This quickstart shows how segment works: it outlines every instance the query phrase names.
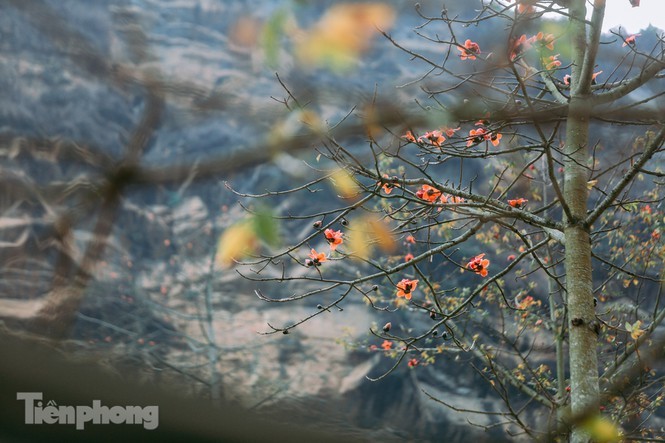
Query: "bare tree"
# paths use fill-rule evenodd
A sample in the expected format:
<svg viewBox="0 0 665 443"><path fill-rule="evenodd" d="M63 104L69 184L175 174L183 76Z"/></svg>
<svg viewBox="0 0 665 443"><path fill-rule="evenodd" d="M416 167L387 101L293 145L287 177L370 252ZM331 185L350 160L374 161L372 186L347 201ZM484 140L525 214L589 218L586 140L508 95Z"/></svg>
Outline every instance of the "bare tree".
<svg viewBox="0 0 665 443"><path fill-rule="evenodd" d="M291 208L281 218L285 231L302 233L283 250L259 252L238 270L248 279L260 282L298 281L300 290L286 297L255 291L265 302L295 302L317 297L317 310L293 324L270 325L270 333L287 333L300 325L337 309L350 297L363 297L371 307L389 317L394 311L425 312L435 321L427 326L416 319L407 326L390 323L369 331L384 342L383 351L395 358L393 369L407 361L410 367L433 362L437 353L463 351L507 406L500 425L534 439L552 436L530 416L534 409L550 411L552 430L572 425L571 442L601 439L599 432L619 430L597 415L599 410L623 427L625 438L662 437L648 419L662 400L662 377L640 352L660 357L663 345L656 337L665 314L660 302L662 254L660 242L661 163L665 130L662 120L662 74L665 64L662 35L649 48L638 36L601 34L606 1L490 1L479 2L475 16L458 15L422 16L424 23L415 32L436 50L422 50L385 35L397 49L430 67L420 80L424 97L401 105L400 116L424 115L425 124L390 124L375 118L375 111L382 108L381 96L361 105L345 119L366 124L366 146L348 145L330 134L320 146L316 160L320 178L288 190L237 195L254 199L280 198L285 194L321 192L323 183L333 182L338 198L314 208ZM287 95L283 102L292 111L317 113L314 105L300 102L296 88L283 84ZM628 385L617 382L637 366L644 371ZM472 27L492 27L492 39L473 36ZM598 67L599 56L613 60L614 65ZM615 134L630 131L635 137L618 140ZM546 21L553 14L564 21Z"/></svg>
<svg viewBox="0 0 665 443"><path fill-rule="evenodd" d="M664 350L659 327L665 315L659 299L662 288L661 204L663 129L661 95L664 60L662 36L648 48L646 36L601 35L605 1L479 1L474 15L421 15L424 24L416 29L424 48L414 47L384 34L399 52L429 67L419 80L423 95L408 103L374 96L334 122L327 122L318 104L301 98L301 89L280 77L288 116L278 132L240 152L225 152L200 161L156 166L147 162L146 148L171 105L193 119L226 109L237 97L164 75L151 64L147 39L131 10L117 9L115 18L124 36L131 62L110 60L44 2L9 0L8 5L41 32L74 65L89 78L142 97L141 115L117 156L82 140L30 138L16 129L2 134L3 184L1 230L12 234L0 243L6 277L41 297L0 301L0 315L14 333L34 332L57 340L68 337L77 318L137 339L137 331L81 314L81 306L108 252L117 252L112 229L129 207L126 197L131 187L182 186L273 160L295 163L283 153L303 155L319 176L289 190L237 194L250 200L251 223L236 223L221 233L221 243L208 244L202 276L192 284L201 291L193 321L200 323L203 340L181 333L208 371L212 399L221 397L217 360L222 351L212 332L211 278L215 270L212 255L225 267L253 253L237 270L250 281L294 283L299 291L283 298L257 289L261 300L284 303L316 298L311 314L290 325L270 325L269 333L286 333L315 317L339 312L348 298L359 297L392 321L369 330L383 344L370 349L394 357L393 369L375 377L382 380L402 363L417 369L452 354L473 366L506 405L496 422L511 434L550 439L573 426L571 441L585 441L603 431L618 433L615 425L597 418L599 408L632 439L660 438L653 415L662 401L662 377L656 368ZM341 70L366 48L367 30L389 22L390 6L331 8L318 27L301 39L300 54ZM270 241L275 228L252 202L319 193L330 182L337 195L312 201L295 198L278 217L292 242L284 249ZM81 174L65 182L13 169L13 160L23 155L73 161ZM494 26L492 39L472 36L471 28ZM153 311L176 317L184 314L167 308L156 309L149 296L143 300ZM606 53L615 63L597 70L598 56ZM199 376L194 369L162 360L191 377ZM567 25L546 21L545 13L561 16Z"/></svg>

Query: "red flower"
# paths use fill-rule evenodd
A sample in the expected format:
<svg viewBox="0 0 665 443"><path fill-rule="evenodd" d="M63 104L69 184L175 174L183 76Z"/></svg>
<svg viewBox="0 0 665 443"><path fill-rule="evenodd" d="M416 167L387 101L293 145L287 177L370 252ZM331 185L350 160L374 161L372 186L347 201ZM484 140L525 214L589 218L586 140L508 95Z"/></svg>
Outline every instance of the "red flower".
<svg viewBox="0 0 665 443"><path fill-rule="evenodd" d="M413 235L408 235L405 240L406 243L415 244L416 242L416 241Z"/></svg>
<svg viewBox="0 0 665 443"><path fill-rule="evenodd" d="M425 184L426 185L422 185L421 189L416 192L416 196L421 199L434 203L438 199L442 192L433 187Z"/></svg>
<svg viewBox="0 0 665 443"><path fill-rule="evenodd" d="M326 254L317 252L315 249L311 249L309 256L311 259L310 265L318 266L327 260Z"/></svg>
<svg viewBox="0 0 665 443"><path fill-rule="evenodd" d="M416 141L416 139L412 132L409 130L408 130L405 135L402 136L403 139L404 137L407 141L415 143Z"/></svg>
<svg viewBox="0 0 665 443"><path fill-rule="evenodd" d="M564 84L569 86L570 85L571 77L569 74L565 74L567 75L564 75L563 80Z"/></svg>
<svg viewBox="0 0 665 443"><path fill-rule="evenodd" d="M395 178L393 179L392 180L388 182L384 182L382 185L382 189L386 194L390 194L394 188L399 184L395 183L397 179ZM389 179L389 177L387 174L383 174L383 178ZM381 183L380 181L379 184Z"/></svg>
<svg viewBox="0 0 665 443"><path fill-rule="evenodd" d="M448 137L452 137L456 131L460 130L460 127L454 128L447 128L447 127L442 129Z"/></svg>
<svg viewBox="0 0 665 443"><path fill-rule="evenodd" d="M418 137L418 142L427 142L432 145L439 147L444 143L446 139L440 130L435 130L433 131L427 132L422 136Z"/></svg>
<svg viewBox="0 0 665 443"><path fill-rule="evenodd" d="M475 257L467 263L467 268L485 278L488 274L487 268L491 262L487 259L484 259L485 254L484 253Z"/></svg>
<svg viewBox="0 0 665 443"><path fill-rule="evenodd" d="M514 261L516 258L517 257L513 254L512 254L508 256L507 259L509 261Z"/></svg>
<svg viewBox="0 0 665 443"><path fill-rule="evenodd" d="M496 132L489 134L489 139L493 146L497 147L500 143L500 139L502 138L502 134Z"/></svg>
<svg viewBox="0 0 665 443"><path fill-rule="evenodd" d="M392 341L386 340L385 339L381 346L384 350L389 350L391 349L393 344Z"/></svg>
<svg viewBox="0 0 665 443"><path fill-rule="evenodd" d="M530 49L534 38L527 38L525 34L523 34L513 42L512 47L510 54L510 60L514 61L523 53Z"/></svg>
<svg viewBox="0 0 665 443"><path fill-rule="evenodd" d="M414 259L414 255L411 253L409 253L405 255L404 260L406 262L408 262Z"/></svg>
<svg viewBox="0 0 665 443"><path fill-rule="evenodd" d="M469 39L467 39L464 43L463 47L458 46L458 50L461 52L460 57L462 61L467 59L472 60L476 60L476 55L481 53L481 51L478 44L474 42Z"/></svg>
<svg viewBox="0 0 665 443"><path fill-rule="evenodd" d="M467 141L467 148L474 144L478 144L484 140L489 139L489 135L486 129L481 127L477 129L471 129L469 132L469 137Z"/></svg>
<svg viewBox="0 0 665 443"><path fill-rule="evenodd" d="M523 198L519 198L519 199L508 200L508 204L513 207L518 209L523 207L523 206L529 201Z"/></svg>
<svg viewBox="0 0 665 443"><path fill-rule="evenodd" d="M342 231L334 231L331 229L327 229L323 232L329 244L332 251L336 250L337 246L343 243L342 235L343 237Z"/></svg>
<svg viewBox="0 0 665 443"><path fill-rule="evenodd" d="M398 290L397 293L397 297L403 297L410 301L413 292L416 288L419 280L402 279L397 285Z"/></svg>
<svg viewBox="0 0 665 443"><path fill-rule="evenodd" d="M536 41L547 48L551 50L554 50L554 42L555 38L553 34L550 33L546 34L541 33L543 32L538 32L536 36L535 37L535 41Z"/></svg>
<svg viewBox="0 0 665 443"><path fill-rule="evenodd" d="M559 54L554 55L550 56L544 60L545 64L545 68L548 70L552 70L561 66L561 62L558 58Z"/></svg>
<svg viewBox="0 0 665 443"><path fill-rule="evenodd" d="M529 308L531 306L535 304L535 301L533 297L529 295L529 296L524 297L519 303L517 307L519 309L525 310Z"/></svg>
<svg viewBox="0 0 665 443"><path fill-rule="evenodd" d="M622 45L622 47L624 47L628 45L635 46L636 42L636 38L642 34L634 34L627 37Z"/></svg>
<svg viewBox="0 0 665 443"><path fill-rule="evenodd" d="M418 365L419 363L418 359L414 358L410 359L407 363L409 367L414 367Z"/></svg>

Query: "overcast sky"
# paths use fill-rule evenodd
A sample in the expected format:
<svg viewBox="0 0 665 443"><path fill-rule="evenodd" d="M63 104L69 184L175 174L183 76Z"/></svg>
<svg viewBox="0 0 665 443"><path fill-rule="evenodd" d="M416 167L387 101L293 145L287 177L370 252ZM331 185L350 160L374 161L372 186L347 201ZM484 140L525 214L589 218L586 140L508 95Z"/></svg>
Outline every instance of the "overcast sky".
<svg viewBox="0 0 665 443"><path fill-rule="evenodd" d="M620 26L629 34L637 33L641 29L648 27L649 23L665 31L665 0L641 0L641 5L635 8L631 7L629 0L607 0L606 5L606 13L603 27L605 31Z"/></svg>

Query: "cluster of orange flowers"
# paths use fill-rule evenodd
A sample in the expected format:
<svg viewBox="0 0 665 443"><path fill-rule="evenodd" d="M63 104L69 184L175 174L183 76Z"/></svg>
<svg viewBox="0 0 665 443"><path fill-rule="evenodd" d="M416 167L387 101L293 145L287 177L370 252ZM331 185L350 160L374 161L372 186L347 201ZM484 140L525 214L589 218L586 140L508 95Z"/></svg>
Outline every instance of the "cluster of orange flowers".
<svg viewBox="0 0 665 443"><path fill-rule="evenodd" d="M412 293L416 290L419 280L402 279L397 285L397 297L403 297L409 301L412 297Z"/></svg>
<svg viewBox="0 0 665 443"><path fill-rule="evenodd" d="M561 66L561 62L558 58L559 54L558 54L547 57L543 61L546 69L549 70L555 70L553 69L558 68Z"/></svg>
<svg viewBox="0 0 665 443"><path fill-rule="evenodd" d="M325 238L329 245L331 251L335 251L338 246L343 243L343 234L340 230L326 229L324 233ZM328 256L324 252L319 252L312 248L309 255L309 258L305 260L305 266L319 266L328 260ZM321 224L321 222L317 222L313 225L318 228Z"/></svg>
<svg viewBox="0 0 665 443"><path fill-rule="evenodd" d="M507 201L510 206L518 209L524 207L524 206L528 201L529 200L522 198L518 198L520 199L512 199Z"/></svg>
<svg viewBox="0 0 665 443"><path fill-rule="evenodd" d="M329 244L331 251L336 250L337 246L343 243L343 234L340 230L336 231L327 228L324 232L325 237Z"/></svg>
<svg viewBox="0 0 665 443"><path fill-rule="evenodd" d="M455 128L443 128L439 130L428 131L423 135L416 137L410 129L401 137L408 141L408 142L434 146L440 148L447 139L446 137L452 137L461 127ZM467 147L474 145L486 140L491 142L493 146L498 146L502 137L501 133L494 131L490 131L482 125L488 124L486 120L481 120L475 123L480 128L471 129L467 138Z"/></svg>
<svg viewBox="0 0 665 443"><path fill-rule="evenodd" d="M434 204L438 201L443 204L450 203L463 203L465 200L461 197L444 194L439 190L429 185L425 184L415 193L416 197Z"/></svg>
<svg viewBox="0 0 665 443"><path fill-rule="evenodd" d="M467 39L462 46L457 47L460 52L460 60L475 60L477 55L481 53L480 47L477 43Z"/></svg>
<svg viewBox="0 0 665 443"><path fill-rule="evenodd" d="M388 180L381 183L382 182L378 183L382 185L382 189L388 196L391 193L394 188L399 186L398 181L398 177L394 176L392 178L387 175L388 174L383 174L383 177Z"/></svg>
<svg viewBox="0 0 665 443"><path fill-rule="evenodd" d="M410 142L414 143L418 143L427 144L438 147L441 147L446 140L446 136L448 137L452 137L456 131L457 131L461 128L451 128L445 127L440 129L426 132L426 133L416 138L412 131L407 131L403 138Z"/></svg>
<svg viewBox="0 0 665 443"><path fill-rule="evenodd" d="M538 32L537 34L527 38L525 34L514 40L511 46L510 59L511 61L515 61L519 56L530 49L535 43L550 50L554 50L554 43L555 39L554 35L550 33L546 34L542 32Z"/></svg>
<svg viewBox="0 0 665 443"><path fill-rule="evenodd" d="M481 127L476 129L471 129L469 132L469 137L467 141L467 147L471 147L472 145L480 143L483 141L490 141L493 146L498 146L502 137L502 134L495 132L489 132L485 127Z"/></svg>
<svg viewBox="0 0 665 443"><path fill-rule="evenodd" d="M472 271L485 278L488 274L487 268L491 262L489 260L484 258L485 254L483 253L476 256L467 263L467 268Z"/></svg>
<svg viewBox="0 0 665 443"><path fill-rule="evenodd" d="M325 253L320 253L315 250L316 249L311 249L310 256L309 254L310 259L306 261L306 265L309 266L320 266L323 262L327 261L327 257Z"/></svg>

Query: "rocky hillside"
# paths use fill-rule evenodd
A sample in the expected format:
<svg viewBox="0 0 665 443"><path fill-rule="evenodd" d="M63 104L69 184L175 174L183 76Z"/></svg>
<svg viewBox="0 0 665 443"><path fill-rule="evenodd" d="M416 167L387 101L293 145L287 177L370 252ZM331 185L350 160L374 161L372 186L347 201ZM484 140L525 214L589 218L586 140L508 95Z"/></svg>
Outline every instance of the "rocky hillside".
<svg viewBox="0 0 665 443"><path fill-rule="evenodd" d="M261 27L285 6L278 1L264 2L209 0L15 1L1 7L0 30L0 169L4 187L0 195L3 277L0 292L6 317L25 317L49 293L63 256L58 221L64 213L72 223L65 255L75 270L92 240L99 188L112 166L121 160L149 104L144 79L164 81L162 116L143 147L141 166L204 165L211 158L244 151L261 143L288 114L279 100L286 95L274 72L305 102L310 102L329 124L344 116L353 106L376 94L397 103L406 102L421 91L415 81L426 67L393 47L387 40L379 40L350 76L323 70L301 70L290 52L288 39L278 42L277 65L269 65L258 37ZM230 401L269 416L291 409L294 423L372 440L495 441L504 436L499 428L483 431L501 417L456 412L427 398L426 391L463 410L497 411L502 407L471 368L471 357L457 353L429 367L410 369L404 365L385 379L371 383L366 376L379 376L394 362L369 346L378 345L367 329L381 320L359 299L345 301L341 311L325 313L289 334L262 335L270 324L281 325L300 319L317 310L315 301L289 305L262 303L254 293L258 289L275 296L304 290L290 283L274 286L253 282L231 269L222 270L213 263L219 234L245 214L225 182L242 192L282 189L310 178L299 160L289 157L286 164L269 164L199 180L194 172L185 181L133 185L124 190L105 252L88 283L72 337L117 368L148 382L216 401ZM411 29L422 22L408 1L399 3L399 25L390 33L404 44L436 57L437 46L415 35ZM293 19L306 28L331 2L297 2ZM279 211L318 207L321 198L306 202L283 199ZM423 13L437 14L438 2L421 1ZM301 156L309 162L316 155L311 148ZM351 146L363 146L362 138L348 140Z"/></svg>

